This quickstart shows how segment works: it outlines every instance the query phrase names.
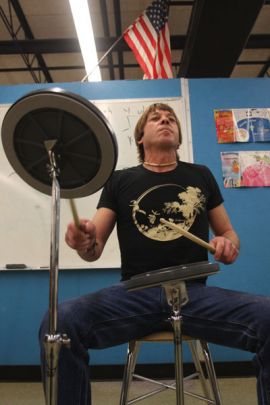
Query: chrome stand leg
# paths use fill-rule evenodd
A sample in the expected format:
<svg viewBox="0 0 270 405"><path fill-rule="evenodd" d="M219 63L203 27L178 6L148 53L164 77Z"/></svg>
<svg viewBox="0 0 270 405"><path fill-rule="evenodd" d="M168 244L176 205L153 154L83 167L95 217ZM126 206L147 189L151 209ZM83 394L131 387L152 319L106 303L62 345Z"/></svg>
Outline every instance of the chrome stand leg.
<svg viewBox="0 0 270 405"><path fill-rule="evenodd" d="M49 307L49 334L44 337L44 346L46 357L46 405L57 405L57 373L59 353L62 345L69 346L70 342L66 335L57 334L57 320L58 288L58 268L59 246L59 228L60 206L60 188L57 179L58 172L55 157L53 150L56 141L47 141L46 147L48 151L50 162L50 174L52 178L52 194L51 217L51 235L50 258L50 284Z"/></svg>
<svg viewBox="0 0 270 405"><path fill-rule="evenodd" d="M175 361L175 369L176 391L176 401L177 405L184 405L184 398L183 375L182 352L182 346L181 323L181 317L177 315L172 315L171 320L174 332L174 339Z"/></svg>
<svg viewBox="0 0 270 405"><path fill-rule="evenodd" d="M180 317L180 313L181 307L187 303L188 299L185 282L182 281L173 286L169 285L164 285L168 303L172 308L172 314L170 318L173 327L174 335L175 364L175 370L176 392L176 405L184 405L184 397L183 374L182 347L181 315Z"/></svg>

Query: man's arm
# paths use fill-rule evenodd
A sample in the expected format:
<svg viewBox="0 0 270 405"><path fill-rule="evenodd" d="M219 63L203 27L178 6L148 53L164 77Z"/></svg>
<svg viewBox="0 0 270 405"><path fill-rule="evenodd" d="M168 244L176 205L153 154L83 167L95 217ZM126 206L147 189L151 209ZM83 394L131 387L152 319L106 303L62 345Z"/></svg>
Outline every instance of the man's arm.
<svg viewBox="0 0 270 405"><path fill-rule="evenodd" d="M76 250L81 258L87 261L96 261L101 255L108 238L114 227L116 220L116 216L115 212L107 208L99 208L96 212L92 220L81 219L79 229L73 222L68 225L65 237L66 243L72 248Z"/></svg>
<svg viewBox="0 0 270 405"><path fill-rule="evenodd" d="M221 261L225 264L229 264L233 263L236 259L239 253L240 243L238 236L234 230L224 206L222 204L208 212L209 223L212 229L215 236L209 243L214 246L216 250L216 252L214 256L215 260Z"/></svg>

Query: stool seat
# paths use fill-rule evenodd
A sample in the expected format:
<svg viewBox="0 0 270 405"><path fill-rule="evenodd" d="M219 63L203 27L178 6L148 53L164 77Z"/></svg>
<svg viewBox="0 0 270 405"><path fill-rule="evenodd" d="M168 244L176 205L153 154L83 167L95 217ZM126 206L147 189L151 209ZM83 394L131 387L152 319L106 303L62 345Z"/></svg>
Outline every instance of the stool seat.
<svg viewBox="0 0 270 405"><path fill-rule="evenodd" d="M171 331L162 331L160 332L156 332L148 335L141 338L137 339L137 341L154 342L162 342L167 341L169 342L174 340L174 333ZM182 341L186 341L193 340L195 339L187 335L182 335Z"/></svg>

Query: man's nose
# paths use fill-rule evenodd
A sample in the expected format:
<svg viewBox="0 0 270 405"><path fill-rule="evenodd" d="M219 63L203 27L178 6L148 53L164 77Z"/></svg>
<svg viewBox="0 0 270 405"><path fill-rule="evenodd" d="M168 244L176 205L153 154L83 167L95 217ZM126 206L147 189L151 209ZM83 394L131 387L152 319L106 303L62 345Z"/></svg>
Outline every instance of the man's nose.
<svg viewBox="0 0 270 405"><path fill-rule="evenodd" d="M164 116L163 118L162 116L161 123L169 123L169 121L168 117Z"/></svg>

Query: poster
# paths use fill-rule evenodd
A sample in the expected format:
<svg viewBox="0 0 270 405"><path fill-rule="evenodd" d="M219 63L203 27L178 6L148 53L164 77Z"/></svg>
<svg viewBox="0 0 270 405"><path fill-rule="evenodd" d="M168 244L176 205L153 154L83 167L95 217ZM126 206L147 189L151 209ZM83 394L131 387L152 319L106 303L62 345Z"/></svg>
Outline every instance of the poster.
<svg viewBox="0 0 270 405"><path fill-rule="evenodd" d="M225 188L244 187L263 187L270 186L270 151L241 151L237 152L221 152L221 157L223 177L223 183Z"/></svg>
<svg viewBox="0 0 270 405"><path fill-rule="evenodd" d="M214 110L214 114L216 129L218 143L252 142L270 142L270 108L250 108L248 109L236 109Z"/></svg>

